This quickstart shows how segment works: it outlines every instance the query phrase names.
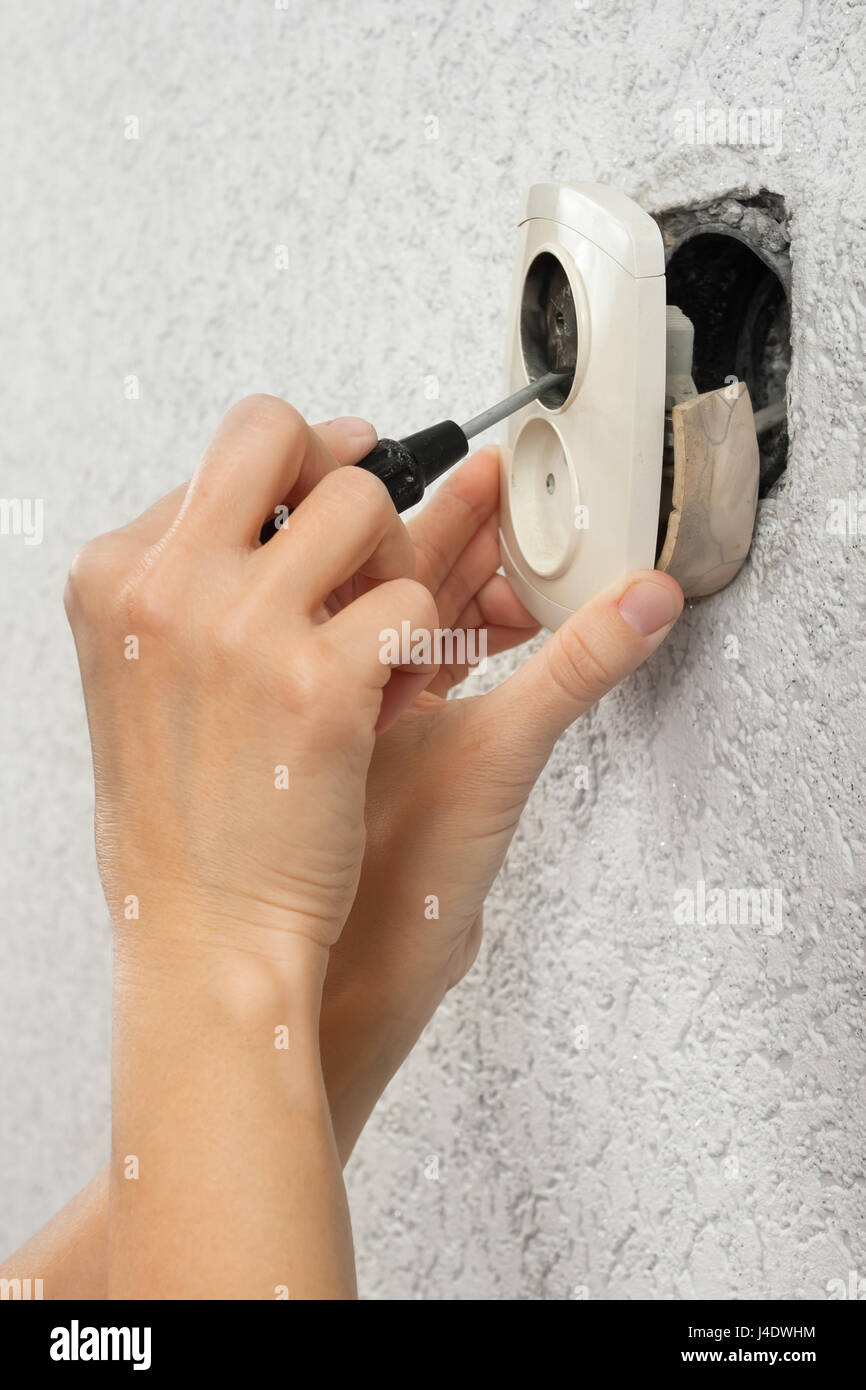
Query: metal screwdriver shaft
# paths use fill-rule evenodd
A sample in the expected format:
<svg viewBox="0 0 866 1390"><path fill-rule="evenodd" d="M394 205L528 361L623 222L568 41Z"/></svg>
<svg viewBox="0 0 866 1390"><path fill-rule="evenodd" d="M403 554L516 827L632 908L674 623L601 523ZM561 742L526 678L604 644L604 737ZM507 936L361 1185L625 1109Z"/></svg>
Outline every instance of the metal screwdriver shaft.
<svg viewBox="0 0 866 1390"><path fill-rule="evenodd" d="M469 439L481 433L545 393L548 390L573 376L573 372L550 372L523 387L461 426L463 434Z"/></svg>
<svg viewBox="0 0 866 1390"><path fill-rule="evenodd" d="M572 371L550 372L526 385L461 426L450 420L443 421L401 440L381 439L372 451L356 465L376 474L385 485L399 513L421 501L426 486L468 454L469 440L562 383L572 381ZM264 544L278 530L278 523L271 517L262 528L260 539Z"/></svg>
<svg viewBox="0 0 866 1390"><path fill-rule="evenodd" d="M542 395L555 386L573 378L573 371L548 373L525 386L461 426L448 419L401 440L384 439L357 465L377 475L385 484L397 510L401 512L421 500L426 486L462 459L468 452L470 439Z"/></svg>

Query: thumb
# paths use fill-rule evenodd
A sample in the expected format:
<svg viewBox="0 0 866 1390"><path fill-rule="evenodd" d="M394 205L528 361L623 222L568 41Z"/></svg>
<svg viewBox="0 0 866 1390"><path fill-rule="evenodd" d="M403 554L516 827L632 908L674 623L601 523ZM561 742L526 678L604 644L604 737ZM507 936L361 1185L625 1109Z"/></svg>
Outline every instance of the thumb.
<svg viewBox="0 0 866 1390"><path fill-rule="evenodd" d="M602 591L573 614L532 658L488 697L487 713L494 715L490 726L510 730L509 744L545 760L557 738L577 718L641 664L660 645L683 609L683 594L674 578L655 570L633 572Z"/></svg>

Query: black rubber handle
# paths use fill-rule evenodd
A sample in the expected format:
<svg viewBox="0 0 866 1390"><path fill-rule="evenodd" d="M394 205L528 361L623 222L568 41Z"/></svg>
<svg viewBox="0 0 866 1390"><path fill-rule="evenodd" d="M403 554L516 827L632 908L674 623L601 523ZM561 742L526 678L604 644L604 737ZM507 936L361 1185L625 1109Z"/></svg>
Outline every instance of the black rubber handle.
<svg viewBox="0 0 866 1390"><path fill-rule="evenodd" d="M466 435L454 421L446 420L400 440L380 439L375 448L356 465L372 472L384 483L398 512L403 512L421 500L426 486L467 454L469 446ZM260 535L261 544L266 543L279 527L276 519L270 519L263 525Z"/></svg>
<svg viewBox="0 0 866 1390"><path fill-rule="evenodd" d="M384 483L398 512L402 512L421 500L424 494L426 480L424 470L406 442L390 439L380 439L376 446L357 466L373 473Z"/></svg>
<svg viewBox="0 0 866 1390"><path fill-rule="evenodd" d="M462 429L453 421L445 420L407 437L401 441L410 451L422 470L425 484L429 484L468 454L469 442Z"/></svg>
<svg viewBox="0 0 866 1390"><path fill-rule="evenodd" d="M467 438L460 427L452 421L446 420L399 440L384 439L357 465L372 472L384 482L398 512L402 512L422 499L425 487L466 455L469 446Z"/></svg>

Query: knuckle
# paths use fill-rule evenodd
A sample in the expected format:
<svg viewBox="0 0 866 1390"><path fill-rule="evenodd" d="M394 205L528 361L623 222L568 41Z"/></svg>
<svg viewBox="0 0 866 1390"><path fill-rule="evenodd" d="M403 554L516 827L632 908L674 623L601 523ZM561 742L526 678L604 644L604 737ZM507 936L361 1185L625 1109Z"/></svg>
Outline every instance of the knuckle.
<svg viewBox="0 0 866 1390"><path fill-rule="evenodd" d="M240 669L248 663L251 645L251 631L247 615L244 610L233 606L227 606L219 612L204 634L205 645L219 664L229 672Z"/></svg>
<svg viewBox="0 0 866 1390"><path fill-rule="evenodd" d="M255 432L270 432L277 428L287 433L300 435L308 428L303 418L297 410L287 402L278 397L265 393L256 393L243 398L232 407L227 417L233 423Z"/></svg>
<svg viewBox="0 0 866 1390"><path fill-rule="evenodd" d="M289 713L307 718L314 712L316 722L332 723L336 713L343 709L350 722L355 718L352 702L344 699L347 674L345 657L331 641L323 636L310 641L297 644L292 654L291 661L285 664L280 677L280 695L283 706Z"/></svg>
<svg viewBox="0 0 866 1390"><path fill-rule="evenodd" d="M551 678L570 698L593 703L602 697L615 683L615 678L576 624L567 624L558 630L555 641L551 644L549 660Z"/></svg>
<svg viewBox="0 0 866 1390"><path fill-rule="evenodd" d="M436 626L438 622L438 609L431 593L421 582L409 577L392 580L389 587L392 596L396 604L404 607L414 618L416 622L430 626Z"/></svg>
<svg viewBox="0 0 866 1390"><path fill-rule="evenodd" d="M64 605L71 621L87 615L91 610L104 609L122 586L122 572L119 563L119 550L117 533L112 532L96 537L85 544L74 557L69 570L64 591Z"/></svg>
<svg viewBox="0 0 866 1390"><path fill-rule="evenodd" d="M176 591L164 569L159 566L151 566L143 572L129 577L122 586L118 598L124 617L133 632L154 637L164 637L174 629L178 614L178 601Z"/></svg>
<svg viewBox="0 0 866 1390"><path fill-rule="evenodd" d="M451 568L451 564L445 544L430 535L417 535L410 532L414 548L423 563L423 570L429 575L434 577L448 574Z"/></svg>
<svg viewBox="0 0 866 1390"><path fill-rule="evenodd" d="M394 512L393 504L383 482L367 469L353 466L339 467L326 475L322 481L339 496L343 503L356 509L367 517L377 520L383 518L389 520Z"/></svg>

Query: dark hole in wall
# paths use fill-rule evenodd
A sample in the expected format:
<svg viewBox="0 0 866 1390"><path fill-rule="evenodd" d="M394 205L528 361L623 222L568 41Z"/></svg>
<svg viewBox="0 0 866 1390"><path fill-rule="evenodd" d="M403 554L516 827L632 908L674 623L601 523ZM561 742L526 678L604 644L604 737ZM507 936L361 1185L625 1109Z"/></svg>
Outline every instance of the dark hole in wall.
<svg viewBox="0 0 866 1390"><path fill-rule="evenodd" d="M717 388L733 376L747 383L759 428L761 498L775 487L787 464L786 380L790 364L790 246L784 202L778 195L764 193L746 199L728 195L713 202L657 215L666 245L667 302L678 306L695 324L693 375L699 393Z"/></svg>

